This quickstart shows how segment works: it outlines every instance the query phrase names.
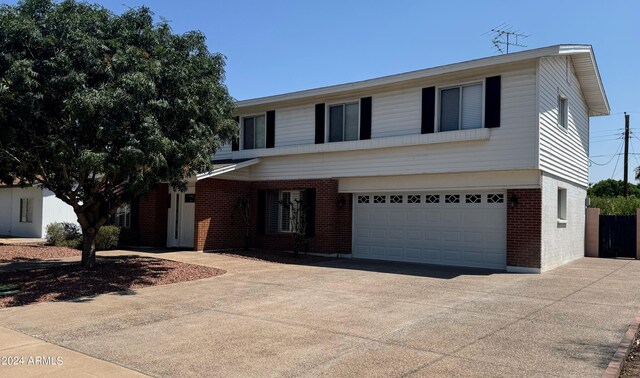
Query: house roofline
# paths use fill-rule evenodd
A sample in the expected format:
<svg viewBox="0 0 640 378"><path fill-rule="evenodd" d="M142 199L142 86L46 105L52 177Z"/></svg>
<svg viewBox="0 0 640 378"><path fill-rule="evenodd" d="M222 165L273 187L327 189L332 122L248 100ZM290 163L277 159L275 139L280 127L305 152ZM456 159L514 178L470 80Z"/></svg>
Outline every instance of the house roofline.
<svg viewBox="0 0 640 378"><path fill-rule="evenodd" d="M304 99L327 95L331 95L353 91L378 87L460 71L481 68L496 65L517 62L549 56L572 55L589 55L598 84L601 99L591 99L599 103L589 104L589 108L597 109L594 115L609 113L609 105L600 77L591 45L585 44L562 44L534 49L513 53L482 58L423 69L354 82L329 86L245 100L237 101L235 106L242 108Z"/></svg>

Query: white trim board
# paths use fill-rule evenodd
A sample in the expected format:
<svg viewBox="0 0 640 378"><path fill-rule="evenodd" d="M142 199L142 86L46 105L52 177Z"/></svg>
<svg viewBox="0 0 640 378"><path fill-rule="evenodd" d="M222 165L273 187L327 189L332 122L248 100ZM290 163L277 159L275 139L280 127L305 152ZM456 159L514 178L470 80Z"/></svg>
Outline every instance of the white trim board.
<svg viewBox="0 0 640 378"><path fill-rule="evenodd" d="M211 171L196 175L196 181L198 181L219 175L233 171L253 165L258 163L262 160L258 159L253 159L245 161L239 163L233 164L219 168L220 169L215 169Z"/></svg>
<svg viewBox="0 0 640 378"><path fill-rule="evenodd" d="M233 154L234 159L274 156L292 155L318 153L361 150L381 148L399 147L421 145L461 142L486 141L490 139L491 129L487 128L474 129L432 133L428 134L407 135L341 142L329 142L321 144L306 144L304 145L270 148L234 151Z"/></svg>
<svg viewBox="0 0 640 378"><path fill-rule="evenodd" d="M348 177L339 179L339 193L347 193L385 192L400 191L425 191L494 189L529 188L540 188L540 170L515 170L514 171L472 172L427 174L366 177Z"/></svg>

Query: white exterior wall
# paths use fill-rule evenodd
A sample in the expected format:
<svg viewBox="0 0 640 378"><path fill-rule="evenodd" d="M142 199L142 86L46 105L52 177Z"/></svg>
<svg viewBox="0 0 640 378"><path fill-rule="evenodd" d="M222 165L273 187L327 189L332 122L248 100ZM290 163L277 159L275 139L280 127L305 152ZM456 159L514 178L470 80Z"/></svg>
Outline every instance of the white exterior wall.
<svg viewBox="0 0 640 378"><path fill-rule="evenodd" d="M501 190L513 188L540 188L540 174L538 170L524 170L520 171L496 171L414 175L358 177L339 178L339 192L346 193L359 193L376 192L380 193L391 192L400 192L458 190L480 190L497 189Z"/></svg>
<svg viewBox="0 0 640 378"><path fill-rule="evenodd" d="M275 146L278 147L299 145L308 144L314 144L315 140L315 108L314 104L277 109L275 113Z"/></svg>
<svg viewBox="0 0 640 378"><path fill-rule="evenodd" d="M46 237L46 228L48 224L55 222L65 222L78 224L76 215L74 212L72 207L56 197L55 194L47 189L42 190L43 197L42 212L42 229L41 231L42 237Z"/></svg>
<svg viewBox="0 0 640 378"><path fill-rule="evenodd" d="M264 157L261 163L246 169L248 175L253 180L266 180L368 176L501 170L528 169L537 169L537 147L535 141L537 137L536 65L532 63L509 71L486 73L482 76L456 76L456 80L433 84L441 86L480 80L487 76L501 74L502 81L501 127L490 129L490 137L488 141L454 142L393 148L382 148L325 153L310 153L298 155ZM420 135L420 117L421 87L374 95L372 113L372 137L408 134ZM291 133L294 127L305 131L298 134L306 143L313 143L314 124L314 105L297 108L291 118L305 123L278 123L278 113L288 114L289 110L276 109L276 147L272 153L277 153L278 143L293 143L293 139L283 139L282 126ZM247 158L260 153L254 150L234 152L235 157ZM236 180L235 174L224 176ZM404 102L405 106L398 106L399 102ZM310 144L304 148L316 148Z"/></svg>
<svg viewBox="0 0 640 378"><path fill-rule="evenodd" d="M33 187L27 187L23 188L0 188L0 235L14 236L19 237L33 237L38 238L42 237L42 189ZM33 207L32 222L28 223L20 222L20 198L33 198Z"/></svg>
<svg viewBox="0 0 640 378"><path fill-rule="evenodd" d="M12 225L12 188L0 188L0 235L9 235L11 231Z"/></svg>
<svg viewBox="0 0 640 378"><path fill-rule="evenodd" d="M417 134L421 134L421 88L410 88L412 89L401 90L372 95L372 138Z"/></svg>
<svg viewBox="0 0 640 378"><path fill-rule="evenodd" d="M585 208L586 190L568 181L559 179L543 173L542 180L542 247L541 270L546 271L576 259L584 256ZM567 190L567 220L565 224L559 223L557 217L557 191L559 187Z"/></svg>
<svg viewBox="0 0 640 378"><path fill-rule="evenodd" d="M214 155L214 159L217 160L223 160L232 159L232 151L231 144L224 144Z"/></svg>
<svg viewBox="0 0 640 378"><path fill-rule="evenodd" d="M71 207L60 200L49 190L38 187L14 188L0 188L0 235L20 237L27 237L42 238L46 236L45 229L48 224L54 222L68 222L77 223L77 218ZM31 223L20 222L20 198L33 198L33 214Z"/></svg>
<svg viewBox="0 0 640 378"><path fill-rule="evenodd" d="M539 60L539 76L540 148L539 165L542 170L586 188L588 184L589 128L589 122L588 111L579 82L575 74L570 57L566 56L562 57L544 57ZM568 98L568 128L566 129L558 125L558 98L560 94Z"/></svg>

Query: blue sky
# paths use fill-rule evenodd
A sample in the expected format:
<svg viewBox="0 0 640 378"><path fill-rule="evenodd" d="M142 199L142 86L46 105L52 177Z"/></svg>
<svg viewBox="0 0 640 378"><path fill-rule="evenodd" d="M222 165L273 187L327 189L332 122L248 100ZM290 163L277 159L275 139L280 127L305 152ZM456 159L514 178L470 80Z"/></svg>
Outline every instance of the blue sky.
<svg viewBox="0 0 640 378"><path fill-rule="evenodd" d="M640 0L615 1L487 1L347 1L273 1L215 0L153 1L93 0L119 14L128 7L147 5L160 17L168 19L176 33L196 29L206 33L210 50L223 53L227 58L227 85L232 95L238 100L360 80L478 58L497 54L490 43L491 37L482 33L504 22L531 36L524 43L533 48L563 43L587 43L593 45L601 74L611 107L612 116L591 118L591 155L594 163L591 168L590 182L606 178L622 178L622 157L614 156L621 142L618 138L624 125L623 111L630 112L632 132L631 152L640 154L640 29ZM632 169L640 164L640 155L630 155L630 178L634 177Z"/></svg>

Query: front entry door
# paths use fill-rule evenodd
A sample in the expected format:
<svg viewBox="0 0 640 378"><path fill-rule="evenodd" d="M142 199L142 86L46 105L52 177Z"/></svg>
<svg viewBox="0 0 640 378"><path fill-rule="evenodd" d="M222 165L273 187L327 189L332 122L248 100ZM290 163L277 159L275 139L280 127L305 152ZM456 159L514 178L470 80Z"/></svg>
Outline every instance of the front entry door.
<svg viewBox="0 0 640 378"><path fill-rule="evenodd" d="M167 246L172 247L179 247L192 249L194 246L194 233L195 211L195 197L194 188L188 188L187 192L178 192L170 191L171 202L168 211Z"/></svg>

